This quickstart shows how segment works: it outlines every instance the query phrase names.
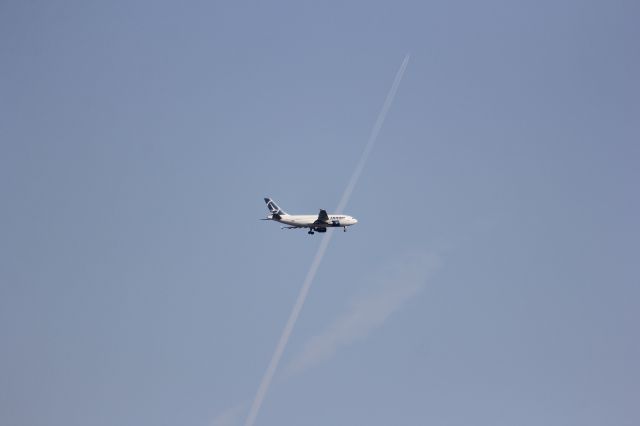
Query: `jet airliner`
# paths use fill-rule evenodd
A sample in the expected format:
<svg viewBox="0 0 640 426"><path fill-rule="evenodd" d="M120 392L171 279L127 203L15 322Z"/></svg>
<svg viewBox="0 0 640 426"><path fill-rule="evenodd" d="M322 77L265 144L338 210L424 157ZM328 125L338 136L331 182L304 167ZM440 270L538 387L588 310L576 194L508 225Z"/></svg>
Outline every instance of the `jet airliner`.
<svg viewBox="0 0 640 426"><path fill-rule="evenodd" d="M270 198L264 198L270 213L266 218L260 220L273 220L288 225L281 228L286 229L309 228L308 234L314 234L314 231L322 233L327 231L328 227L343 227L346 233L346 227L356 224L358 221L351 216L339 214L328 214L326 210L320 209L319 215L291 215L285 212Z"/></svg>

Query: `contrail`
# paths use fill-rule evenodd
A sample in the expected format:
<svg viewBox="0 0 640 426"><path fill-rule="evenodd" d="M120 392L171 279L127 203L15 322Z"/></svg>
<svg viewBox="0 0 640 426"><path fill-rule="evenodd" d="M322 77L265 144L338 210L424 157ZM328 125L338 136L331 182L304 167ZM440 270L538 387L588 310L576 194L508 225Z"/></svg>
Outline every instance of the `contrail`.
<svg viewBox="0 0 640 426"><path fill-rule="evenodd" d="M382 325L409 300L426 287L427 279L440 267L442 262L439 255L432 251L413 251L404 254L375 271L373 277L369 279L369 292L353 300L348 310L338 317L324 330L308 339L300 352L295 355L285 370L289 375L301 372L332 357L341 347L346 346L364 338Z"/></svg>
<svg viewBox="0 0 640 426"><path fill-rule="evenodd" d="M245 422L245 426L249 426L253 425L263 400L267 392L291 333L306 299L309 290L333 233L328 231L323 238L302 286L275 350L269 365L264 375L250 409L249 414Z"/></svg>
<svg viewBox="0 0 640 426"><path fill-rule="evenodd" d="M328 231L323 237L294 305L277 345L271 360L260 384L246 420L244 426L252 426L254 423L272 380L290 336L307 296L320 264L323 258L333 233ZM397 73L380 112L374 125L367 144L335 211L340 214L345 207L364 167L366 161L374 145L387 113L392 103L411 55L407 54L404 59Z"/></svg>
<svg viewBox="0 0 640 426"><path fill-rule="evenodd" d="M366 146L345 190L336 209L336 213L341 213L350 199L351 194L357 182L377 138L388 111L392 103L411 55L407 53L395 77L391 88L387 95L382 108L373 127Z"/></svg>

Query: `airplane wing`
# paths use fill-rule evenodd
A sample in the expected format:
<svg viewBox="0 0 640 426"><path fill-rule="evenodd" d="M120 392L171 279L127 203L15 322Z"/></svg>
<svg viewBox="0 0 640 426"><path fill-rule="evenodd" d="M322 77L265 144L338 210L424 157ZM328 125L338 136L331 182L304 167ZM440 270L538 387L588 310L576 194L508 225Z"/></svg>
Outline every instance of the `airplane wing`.
<svg viewBox="0 0 640 426"><path fill-rule="evenodd" d="M321 209L319 213L318 218L314 223L317 224L324 223L328 223L329 219L327 212L323 209Z"/></svg>

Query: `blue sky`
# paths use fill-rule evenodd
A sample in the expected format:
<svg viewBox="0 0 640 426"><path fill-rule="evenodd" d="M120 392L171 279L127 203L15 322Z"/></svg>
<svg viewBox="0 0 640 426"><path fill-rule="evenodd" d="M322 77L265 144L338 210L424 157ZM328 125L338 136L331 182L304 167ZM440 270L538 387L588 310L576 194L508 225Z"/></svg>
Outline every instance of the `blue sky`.
<svg viewBox="0 0 640 426"><path fill-rule="evenodd" d="M334 236L255 424L632 425L640 423L639 256L640 106L640 5L632 1L440 2L4 2L0 6L0 380L0 423L10 425L241 425L321 238L256 220L267 213L262 197L271 196L291 214L335 208L361 153L396 72L407 51L412 57L386 121L345 212L358 218L359 224Z"/></svg>

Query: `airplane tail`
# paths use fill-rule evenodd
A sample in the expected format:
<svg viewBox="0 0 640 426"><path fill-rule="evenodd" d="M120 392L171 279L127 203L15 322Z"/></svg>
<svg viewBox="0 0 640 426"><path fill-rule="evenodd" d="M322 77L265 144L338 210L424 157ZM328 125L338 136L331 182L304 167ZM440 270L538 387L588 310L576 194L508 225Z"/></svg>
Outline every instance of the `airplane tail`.
<svg viewBox="0 0 640 426"><path fill-rule="evenodd" d="M267 205L267 207L274 218L278 218L282 215L286 215L287 213L282 210L272 199L268 198L264 198L264 200Z"/></svg>

